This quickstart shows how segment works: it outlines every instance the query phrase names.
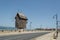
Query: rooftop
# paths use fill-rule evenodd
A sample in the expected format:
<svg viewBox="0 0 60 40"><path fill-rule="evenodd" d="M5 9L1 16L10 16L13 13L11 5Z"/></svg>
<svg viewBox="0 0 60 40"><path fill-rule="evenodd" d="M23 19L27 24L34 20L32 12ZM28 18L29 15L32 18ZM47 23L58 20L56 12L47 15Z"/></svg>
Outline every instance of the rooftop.
<svg viewBox="0 0 60 40"><path fill-rule="evenodd" d="M21 12L16 13L18 14L20 18L28 19L27 18L22 12Z"/></svg>

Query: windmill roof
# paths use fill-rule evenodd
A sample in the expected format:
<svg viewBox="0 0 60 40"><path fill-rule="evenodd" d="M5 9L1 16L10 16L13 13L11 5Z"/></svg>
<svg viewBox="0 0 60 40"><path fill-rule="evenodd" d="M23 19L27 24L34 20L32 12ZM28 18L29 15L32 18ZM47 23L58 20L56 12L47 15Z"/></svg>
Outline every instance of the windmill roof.
<svg viewBox="0 0 60 40"><path fill-rule="evenodd" d="M18 12L19 17L24 19L28 19L27 18L24 14L20 12L19 14Z"/></svg>

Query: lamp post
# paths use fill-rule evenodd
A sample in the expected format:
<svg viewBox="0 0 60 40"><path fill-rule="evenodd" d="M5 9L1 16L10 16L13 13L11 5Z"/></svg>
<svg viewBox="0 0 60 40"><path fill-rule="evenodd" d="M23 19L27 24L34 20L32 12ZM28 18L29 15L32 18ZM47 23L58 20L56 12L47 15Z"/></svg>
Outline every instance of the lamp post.
<svg viewBox="0 0 60 40"><path fill-rule="evenodd" d="M40 26L40 30L42 30L42 23Z"/></svg>
<svg viewBox="0 0 60 40"><path fill-rule="evenodd" d="M55 40L58 36L58 15L57 14L52 17L56 19L56 33L54 34L54 38Z"/></svg>
<svg viewBox="0 0 60 40"><path fill-rule="evenodd" d="M31 26L32 22L30 22L30 29L31 31Z"/></svg>

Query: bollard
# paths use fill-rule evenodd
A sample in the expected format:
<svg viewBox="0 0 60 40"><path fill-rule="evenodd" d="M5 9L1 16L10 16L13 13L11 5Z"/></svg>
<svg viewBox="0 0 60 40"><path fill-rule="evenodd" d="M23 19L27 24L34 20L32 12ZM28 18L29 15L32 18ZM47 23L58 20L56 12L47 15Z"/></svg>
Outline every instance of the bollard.
<svg viewBox="0 0 60 40"><path fill-rule="evenodd" d="M57 32L53 34L53 39L57 39L58 35L58 32Z"/></svg>

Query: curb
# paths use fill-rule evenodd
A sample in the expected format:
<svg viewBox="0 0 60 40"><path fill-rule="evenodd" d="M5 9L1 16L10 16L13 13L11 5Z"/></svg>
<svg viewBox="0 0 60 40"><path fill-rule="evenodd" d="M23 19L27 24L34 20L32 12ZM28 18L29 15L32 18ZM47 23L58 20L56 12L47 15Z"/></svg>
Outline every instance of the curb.
<svg viewBox="0 0 60 40"><path fill-rule="evenodd" d="M32 40L55 40L57 39L53 39L53 36L54 32L52 32L47 34L34 38L30 39Z"/></svg>

